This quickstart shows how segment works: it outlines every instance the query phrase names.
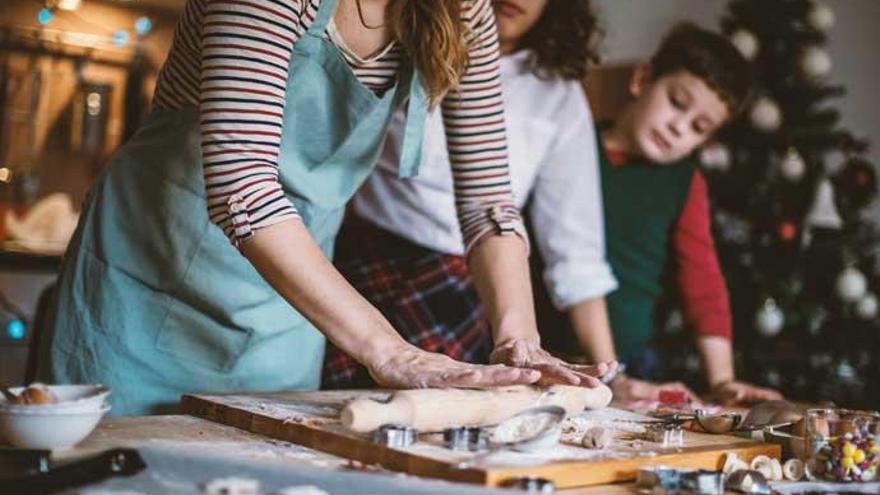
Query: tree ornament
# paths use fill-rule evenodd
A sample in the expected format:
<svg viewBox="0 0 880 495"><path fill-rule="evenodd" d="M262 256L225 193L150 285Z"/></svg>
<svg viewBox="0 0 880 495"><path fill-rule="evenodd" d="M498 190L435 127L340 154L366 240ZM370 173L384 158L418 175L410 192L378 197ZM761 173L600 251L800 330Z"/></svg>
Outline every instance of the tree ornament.
<svg viewBox="0 0 880 495"><path fill-rule="evenodd" d="M841 300L847 303L855 303L865 296L867 289L867 280L864 274L855 267L848 267L842 271L837 280L837 293Z"/></svg>
<svg viewBox="0 0 880 495"><path fill-rule="evenodd" d="M744 29L739 29L730 36L730 41L745 58L750 61L754 60L758 53L760 47L758 39L751 31Z"/></svg>
<svg viewBox="0 0 880 495"><path fill-rule="evenodd" d="M841 207L847 211L857 211L869 204L877 192L877 182L876 171L871 163L860 157L853 157L848 159L841 171L831 179Z"/></svg>
<svg viewBox="0 0 880 495"><path fill-rule="evenodd" d="M714 224L717 228L722 239L726 242L740 245L745 244L749 241L751 232L751 227L748 221L741 217L724 211L719 209L714 216Z"/></svg>
<svg viewBox="0 0 880 495"><path fill-rule="evenodd" d="M755 323L757 329L761 335L768 338L773 337L779 334L783 328L785 323L785 316L782 311L777 305L773 298L768 298L763 305L758 311L756 316Z"/></svg>
<svg viewBox="0 0 880 495"><path fill-rule="evenodd" d="M807 15L807 21L809 26L818 31L824 31L829 29L834 26L836 19L834 12L827 4L819 2L815 2Z"/></svg>
<svg viewBox="0 0 880 495"><path fill-rule="evenodd" d="M814 201L805 218L805 222L808 226L816 228L839 229L843 228L843 221L837 209L834 194L834 189L829 179L824 177L819 183Z"/></svg>
<svg viewBox="0 0 880 495"><path fill-rule="evenodd" d="M782 113L777 103L768 97L760 97L752 107L750 115L751 121L754 127L760 131L769 133L777 130L780 126L782 122Z"/></svg>
<svg viewBox="0 0 880 495"><path fill-rule="evenodd" d="M873 293L866 293L856 304L855 310L858 317L864 320L872 320L878 315L878 299Z"/></svg>
<svg viewBox="0 0 880 495"><path fill-rule="evenodd" d="M810 78L821 78L829 74L832 68L832 62L830 56L826 50L817 46L813 46L806 49L803 53L800 60L800 65L801 69L806 76Z"/></svg>
<svg viewBox="0 0 880 495"><path fill-rule="evenodd" d="M779 170L784 178L792 182L799 181L803 176L806 170L806 163L803 158L794 147L790 147L787 152L782 158L779 164Z"/></svg>
<svg viewBox="0 0 880 495"><path fill-rule="evenodd" d="M731 153L728 147L724 144L720 142L714 142L703 147L700 152L699 157L701 163L706 170L715 170L723 172L728 171L732 163Z"/></svg>
<svg viewBox="0 0 880 495"><path fill-rule="evenodd" d="M796 240L798 235L798 229L796 223L791 221L787 221L779 224L778 229L778 235L781 240L786 243L790 243Z"/></svg>

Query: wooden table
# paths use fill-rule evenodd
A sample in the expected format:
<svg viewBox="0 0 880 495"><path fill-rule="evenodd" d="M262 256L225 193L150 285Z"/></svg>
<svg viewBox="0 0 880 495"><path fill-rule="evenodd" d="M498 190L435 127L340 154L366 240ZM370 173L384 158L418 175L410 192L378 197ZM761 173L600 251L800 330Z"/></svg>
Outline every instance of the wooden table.
<svg viewBox="0 0 880 495"><path fill-rule="evenodd" d="M185 450L212 452L224 450L231 456L253 461L262 459L288 463L295 466L325 469L340 469L349 462L345 459L285 442L274 440L238 429L194 417L171 415L104 419L91 435L74 449L55 455L58 460L68 460L93 454L110 448L121 447L137 448L155 446ZM557 491L565 495L619 495L636 493L627 485L609 485Z"/></svg>

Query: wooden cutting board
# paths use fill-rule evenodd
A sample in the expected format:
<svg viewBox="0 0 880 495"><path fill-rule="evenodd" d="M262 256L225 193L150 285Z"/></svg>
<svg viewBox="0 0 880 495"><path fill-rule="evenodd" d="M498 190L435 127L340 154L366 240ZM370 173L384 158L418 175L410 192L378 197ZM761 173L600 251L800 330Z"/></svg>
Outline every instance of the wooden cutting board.
<svg viewBox="0 0 880 495"><path fill-rule="evenodd" d="M756 455L781 456L780 446L738 437L685 432L684 447L668 448L647 440L638 434L639 424L632 421L643 418L633 413L613 408L597 411L587 411L570 422L559 447L539 454L500 452L464 470L457 466L471 458L474 454L450 451L442 445L442 434L421 434L418 444L402 449L392 449L372 443L369 435L350 432L338 420L339 409L349 401L365 397L387 399L388 391L329 391L223 395L185 395L182 401L184 411L213 421L368 464L375 464L412 475L501 487L505 481L523 476L537 476L551 480L560 488L603 484L633 480L641 467L660 465L687 468L720 469L726 453L731 452L748 461ZM589 450L573 444L577 436L572 429L589 424L611 425L622 430L616 433L618 439L613 447L602 451Z"/></svg>

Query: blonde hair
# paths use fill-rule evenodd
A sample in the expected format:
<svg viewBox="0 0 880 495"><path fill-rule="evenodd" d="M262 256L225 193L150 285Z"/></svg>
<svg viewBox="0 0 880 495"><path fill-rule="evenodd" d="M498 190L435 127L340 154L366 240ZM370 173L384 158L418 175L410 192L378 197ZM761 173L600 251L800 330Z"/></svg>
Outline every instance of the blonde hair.
<svg viewBox="0 0 880 495"><path fill-rule="evenodd" d="M431 108L435 107L449 91L457 87L468 65L467 29L461 19L462 0L391 0L388 7L388 17L391 21L391 30L415 68L419 70Z"/></svg>

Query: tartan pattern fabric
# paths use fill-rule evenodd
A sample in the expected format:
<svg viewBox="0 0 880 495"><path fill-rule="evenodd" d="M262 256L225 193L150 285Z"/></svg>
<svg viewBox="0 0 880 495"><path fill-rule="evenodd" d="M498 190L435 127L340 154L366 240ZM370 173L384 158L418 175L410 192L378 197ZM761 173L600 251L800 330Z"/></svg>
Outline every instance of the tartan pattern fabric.
<svg viewBox="0 0 880 495"><path fill-rule="evenodd" d="M470 278L464 257L439 253L416 245L350 214L339 235L335 259L336 266L354 287L388 319L396 330L410 343L424 350L442 353L458 360L477 363L487 363L492 348L490 327ZM322 389L362 388L376 385L365 368L329 342L323 368Z"/></svg>

